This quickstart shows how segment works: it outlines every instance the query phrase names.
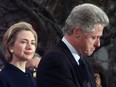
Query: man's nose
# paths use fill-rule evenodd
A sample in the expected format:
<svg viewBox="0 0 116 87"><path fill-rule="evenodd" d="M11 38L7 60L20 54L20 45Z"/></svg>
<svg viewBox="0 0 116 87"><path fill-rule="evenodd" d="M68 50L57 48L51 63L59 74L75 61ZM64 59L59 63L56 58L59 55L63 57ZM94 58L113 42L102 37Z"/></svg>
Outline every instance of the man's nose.
<svg viewBox="0 0 116 87"><path fill-rule="evenodd" d="M96 48L100 46L100 39L97 39L95 43L95 46Z"/></svg>

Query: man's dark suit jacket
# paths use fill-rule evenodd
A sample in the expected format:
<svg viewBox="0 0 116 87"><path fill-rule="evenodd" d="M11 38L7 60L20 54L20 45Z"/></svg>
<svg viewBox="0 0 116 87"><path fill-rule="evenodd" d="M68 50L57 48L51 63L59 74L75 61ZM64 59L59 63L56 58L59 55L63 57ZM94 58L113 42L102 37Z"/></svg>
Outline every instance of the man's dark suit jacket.
<svg viewBox="0 0 116 87"><path fill-rule="evenodd" d="M37 87L87 87L87 86L83 84L84 77L83 76L81 72L80 74L79 67L73 56L65 44L61 41L59 41L58 45L54 48L46 53L45 54L39 64L37 72ZM87 60L88 59L83 59L85 64L86 64L87 71L89 76L92 87L96 87L95 84L95 82L92 70L90 65Z"/></svg>

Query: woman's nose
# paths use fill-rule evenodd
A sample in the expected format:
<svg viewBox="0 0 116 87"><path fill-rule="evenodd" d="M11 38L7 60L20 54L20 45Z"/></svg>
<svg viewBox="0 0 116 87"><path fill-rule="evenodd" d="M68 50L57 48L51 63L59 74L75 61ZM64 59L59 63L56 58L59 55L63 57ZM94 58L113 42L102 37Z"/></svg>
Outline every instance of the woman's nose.
<svg viewBox="0 0 116 87"><path fill-rule="evenodd" d="M32 49L31 43L28 43L26 47L28 49Z"/></svg>

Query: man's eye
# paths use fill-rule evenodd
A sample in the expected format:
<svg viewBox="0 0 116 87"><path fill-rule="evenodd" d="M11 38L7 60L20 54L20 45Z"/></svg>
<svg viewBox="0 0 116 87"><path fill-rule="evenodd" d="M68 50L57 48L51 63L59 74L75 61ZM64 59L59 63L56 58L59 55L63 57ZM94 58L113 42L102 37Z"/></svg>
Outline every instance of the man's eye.
<svg viewBox="0 0 116 87"><path fill-rule="evenodd" d="M96 37L92 37L92 39L96 39Z"/></svg>

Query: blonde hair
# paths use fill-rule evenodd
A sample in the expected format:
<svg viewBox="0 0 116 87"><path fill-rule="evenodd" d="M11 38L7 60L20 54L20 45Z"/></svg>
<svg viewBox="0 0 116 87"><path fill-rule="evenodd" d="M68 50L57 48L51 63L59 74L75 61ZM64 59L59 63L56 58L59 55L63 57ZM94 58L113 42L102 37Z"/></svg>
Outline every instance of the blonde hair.
<svg viewBox="0 0 116 87"><path fill-rule="evenodd" d="M5 53L6 61L9 62L12 60L12 54L9 49L9 47L13 45L15 42L17 35L20 31L26 30L27 31L31 31L33 34L35 38L36 47L37 49L37 45L38 39L37 34L33 28L32 25L26 22L20 22L16 23L9 28L5 33L3 37L3 44Z"/></svg>

